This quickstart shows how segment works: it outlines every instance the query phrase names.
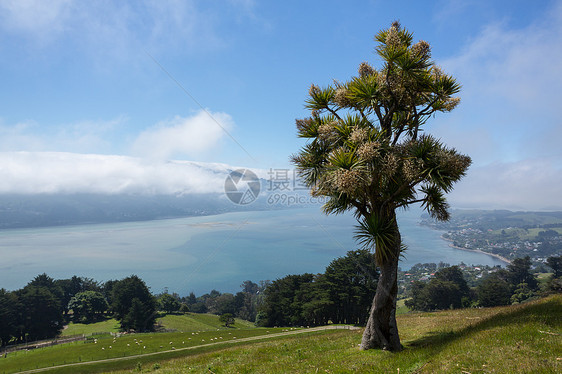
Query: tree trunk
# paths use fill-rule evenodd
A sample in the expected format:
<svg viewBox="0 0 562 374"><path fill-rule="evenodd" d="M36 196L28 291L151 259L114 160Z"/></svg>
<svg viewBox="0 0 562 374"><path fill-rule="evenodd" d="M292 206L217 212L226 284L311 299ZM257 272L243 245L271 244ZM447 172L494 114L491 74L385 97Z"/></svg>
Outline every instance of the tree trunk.
<svg viewBox="0 0 562 374"><path fill-rule="evenodd" d="M383 264L379 264L380 270L380 274L376 291L370 311L368 320L364 331L360 348L364 350L376 348L393 351L398 351L402 350L395 317L396 308L397 286L397 274L398 264L401 246L401 239L395 217L394 220L395 234L390 258Z"/></svg>

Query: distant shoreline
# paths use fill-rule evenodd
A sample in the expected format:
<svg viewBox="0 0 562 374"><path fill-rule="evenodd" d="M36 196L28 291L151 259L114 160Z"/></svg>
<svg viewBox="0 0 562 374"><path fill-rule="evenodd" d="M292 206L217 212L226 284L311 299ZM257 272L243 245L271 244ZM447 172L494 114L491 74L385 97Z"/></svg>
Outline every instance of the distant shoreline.
<svg viewBox="0 0 562 374"><path fill-rule="evenodd" d="M487 252L481 250L469 249L456 246L450 242L452 242L452 240L446 238L441 235L441 239L450 243L449 247L465 251L480 253L494 257L507 264L511 264L511 261L504 257L500 255Z"/></svg>

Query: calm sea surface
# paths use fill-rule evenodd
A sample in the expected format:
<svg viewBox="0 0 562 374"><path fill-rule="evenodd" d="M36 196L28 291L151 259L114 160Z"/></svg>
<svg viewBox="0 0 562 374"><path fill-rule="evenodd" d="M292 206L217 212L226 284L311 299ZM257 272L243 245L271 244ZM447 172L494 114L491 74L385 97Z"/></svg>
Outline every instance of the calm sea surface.
<svg viewBox="0 0 562 374"><path fill-rule="evenodd" d="M323 272L331 260L357 248L353 239L354 219L349 216L324 216L318 207L288 210L229 213L211 216L139 222L103 224L31 229L0 230L0 288L14 290L22 287L37 275L44 272L56 279L68 278L74 275L92 278L99 281L122 278L134 274L140 276L156 294L166 289L184 296L193 290L197 296L214 289L224 292L237 292L243 280L259 281L268 279L273 280L288 274ZM399 221L401 232L408 249L400 265L403 270L417 263L438 262L492 265L504 265L501 261L488 255L454 249L440 238L441 232L418 225L421 211L413 210L399 214Z"/></svg>

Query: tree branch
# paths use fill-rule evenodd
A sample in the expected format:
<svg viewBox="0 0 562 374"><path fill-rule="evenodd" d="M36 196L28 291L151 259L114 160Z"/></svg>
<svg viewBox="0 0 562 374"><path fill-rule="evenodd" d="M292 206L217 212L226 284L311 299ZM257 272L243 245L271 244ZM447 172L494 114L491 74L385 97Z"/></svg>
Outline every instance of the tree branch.
<svg viewBox="0 0 562 374"><path fill-rule="evenodd" d="M364 121L369 122L370 122L366 116L361 108L355 108L358 110L362 117Z"/></svg>
<svg viewBox="0 0 562 374"><path fill-rule="evenodd" d="M342 121L341 117L340 117L336 111L332 109L328 106L326 106L326 109L340 121Z"/></svg>
<svg viewBox="0 0 562 374"><path fill-rule="evenodd" d="M378 117L379 123L382 129L382 127L383 117L379 107L374 105L373 106L374 111Z"/></svg>
<svg viewBox="0 0 562 374"><path fill-rule="evenodd" d="M401 135L404 131L404 129L406 125L408 122L407 118L400 126L396 132L393 134L395 135L394 140L392 144L392 146L395 146L397 143ZM408 118L410 115L410 113L408 113Z"/></svg>
<svg viewBox="0 0 562 374"><path fill-rule="evenodd" d="M403 203L396 206L396 208L405 207L403 206L408 206L408 205L420 202L424 202L426 199L424 198L422 199L420 199L407 201Z"/></svg>
<svg viewBox="0 0 562 374"><path fill-rule="evenodd" d="M423 110L419 112L418 116L430 115L436 111L434 110L427 112L426 111L430 109L439 99L439 98L437 95L434 100L429 103Z"/></svg>
<svg viewBox="0 0 562 374"><path fill-rule="evenodd" d="M414 104L413 108L414 112L414 118L415 128L414 132L412 136L414 140L417 140L418 132L420 124L419 123L419 113L417 112L417 108Z"/></svg>

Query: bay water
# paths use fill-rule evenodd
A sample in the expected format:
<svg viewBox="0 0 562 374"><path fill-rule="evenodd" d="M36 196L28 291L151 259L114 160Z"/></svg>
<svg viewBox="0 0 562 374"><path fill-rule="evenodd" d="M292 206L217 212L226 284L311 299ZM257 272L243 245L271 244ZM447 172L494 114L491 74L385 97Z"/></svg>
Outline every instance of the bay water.
<svg viewBox="0 0 562 374"><path fill-rule="evenodd" d="M166 290L184 295L193 292L198 296L214 289L224 292L239 292L242 281L274 280L289 274L321 273L332 260L345 255L347 251L357 249L353 236L355 220L351 215L326 216L315 207L281 210L236 212L215 215L150 221L7 230L0 230L0 288L11 290L20 289L38 274L45 273L56 279L69 278L74 275L91 278L100 281L119 279L135 274L142 278L155 294ZM408 248L400 264L401 269L408 269L416 263L444 262L453 265L458 264L505 265L500 260L488 255L451 248L441 237L441 232L419 225L421 211L414 209L399 214L399 224L403 239Z"/></svg>

